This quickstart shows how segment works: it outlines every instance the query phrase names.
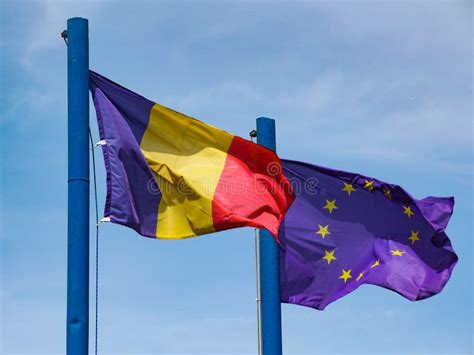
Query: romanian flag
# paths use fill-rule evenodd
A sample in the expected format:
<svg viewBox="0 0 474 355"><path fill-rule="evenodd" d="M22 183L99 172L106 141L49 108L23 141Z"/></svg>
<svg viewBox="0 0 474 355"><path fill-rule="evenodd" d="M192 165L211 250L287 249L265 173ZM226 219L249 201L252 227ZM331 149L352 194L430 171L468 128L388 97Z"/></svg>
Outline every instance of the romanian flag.
<svg viewBox="0 0 474 355"><path fill-rule="evenodd" d="M278 228L294 197L289 182L283 175L281 161L273 151L199 121L149 100L91 71L90 76L90 85L97 116L107 175L107 192L105 215L112 222L128 226L144 236L162 239L181 239L227 229L248 226L267 229L277 238Z"/></svg>

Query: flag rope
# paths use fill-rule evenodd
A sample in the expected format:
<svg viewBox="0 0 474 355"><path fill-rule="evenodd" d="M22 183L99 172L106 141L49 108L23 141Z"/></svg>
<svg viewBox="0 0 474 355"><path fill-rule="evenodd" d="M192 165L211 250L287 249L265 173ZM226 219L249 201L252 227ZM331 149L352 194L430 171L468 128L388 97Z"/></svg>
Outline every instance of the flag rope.
<svg viewBox="0 0 474 355"><path fill-rule="evenodd" d="M258 351L258 355L262 355L262 342L261 311L261 300L260 267L260 262L259 241L258 230L256 227L254 230L255 250L256 272L256 293L257 315L257 333ZM250 139L253 143L257 135L257 130L253 130L249 132Z"/></svg>
<svg viewBox="0 0 474 355"><path fill-rule="evenodd" d="M91 146L92 161L93 177L94 193L95 209L95 219L96 221L95 226L96 230L95 241L95 347L95 355L99 354L98 353L98 312L99 278L99 226L100 224L98 212L98 202L96 171L95 152L94 150L96 146L93 142L91 130L89 127L89 135Z"/></svg>

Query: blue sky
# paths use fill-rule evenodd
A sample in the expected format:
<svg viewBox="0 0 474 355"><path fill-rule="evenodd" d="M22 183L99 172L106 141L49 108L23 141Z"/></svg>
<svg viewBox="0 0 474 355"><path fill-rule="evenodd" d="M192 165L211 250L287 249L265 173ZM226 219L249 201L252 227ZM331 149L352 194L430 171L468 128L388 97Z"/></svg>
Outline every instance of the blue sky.
<svg viewBox="0 0 474 355"><path fill-rule="evenodd" d="M444 292L430 299L412 303L382 288L366 285L320 312L299 306L282 305L284 354L349 353L471 353L473 349L473 208L472 3L468 1L230 2L195 1L183 2L134 1L104 2L13 1L1 1L1 136L0 245L1 267L0 352L6 354L63 353L65 348L67 155L66 150L66 47L59 36L70 16L82 16L90 19L90 65L94 70L147 97L243 137L255 126L255 117L266 116L277 119L277 141L279 156L361 173L404 186L413 196L456 196L456 207L448 232L460 260ZM256 354L255 268L253 230L248 227L183 241L157 241L140 237L128 228L107 224L100 228L100 353L183 354ZM106 190L101 152L98 156L99 202L102 210ZM97 138L95 115L91 110L91 126Z"/></svg>

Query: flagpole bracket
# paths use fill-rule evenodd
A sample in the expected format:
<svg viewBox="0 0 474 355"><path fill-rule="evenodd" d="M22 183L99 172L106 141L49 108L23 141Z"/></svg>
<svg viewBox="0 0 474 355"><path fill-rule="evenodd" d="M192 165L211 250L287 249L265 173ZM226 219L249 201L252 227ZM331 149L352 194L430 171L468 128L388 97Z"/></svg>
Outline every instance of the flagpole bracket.
<svg viewBox="0 0 474 355"><path fill-rule="evenodd" d="M60 35L63 39L66 45L68 44L68 35L67 30L63 30Z"/></svg>
<svg viewBox="0 0 474 355"><path fill-rule="evenodd" d="M107 144L107 141L105 140L99 140L98 142L94 144L94 148L96 148L100 146L103 146Z"/></svg>
<svg viewBox="0 0 474 355"><path fill-rule="evenodd" d="M100 219L96 225L98 227L100 224L104 223L111 222L111 218L109 217L104 217Z"/></svg>

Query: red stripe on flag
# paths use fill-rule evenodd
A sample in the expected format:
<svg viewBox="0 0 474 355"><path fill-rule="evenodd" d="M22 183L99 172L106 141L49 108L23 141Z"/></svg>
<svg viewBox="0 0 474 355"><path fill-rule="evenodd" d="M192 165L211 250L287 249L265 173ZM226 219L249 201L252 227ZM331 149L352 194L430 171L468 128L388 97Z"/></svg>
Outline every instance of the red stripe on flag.
<svg viewBox="0 0 474 355"><path fill-rule="evenodd" d="M273 151L235 136L229 148L223 171L215 191L212 208L213 214L213 223L216 230L221 230L246 226L251 226L266 229L271 232L274 237L278 240L278 227L294 198L290 183L283 174L281 161Z"/></svg>

